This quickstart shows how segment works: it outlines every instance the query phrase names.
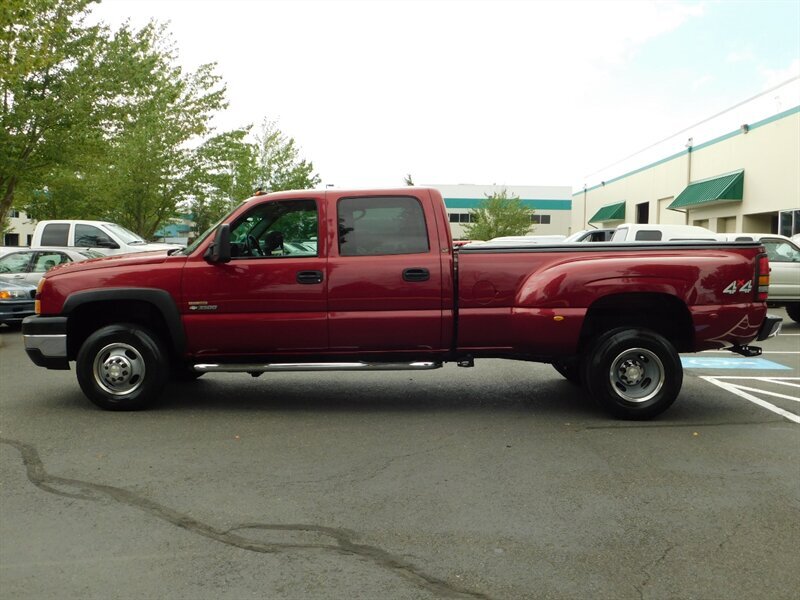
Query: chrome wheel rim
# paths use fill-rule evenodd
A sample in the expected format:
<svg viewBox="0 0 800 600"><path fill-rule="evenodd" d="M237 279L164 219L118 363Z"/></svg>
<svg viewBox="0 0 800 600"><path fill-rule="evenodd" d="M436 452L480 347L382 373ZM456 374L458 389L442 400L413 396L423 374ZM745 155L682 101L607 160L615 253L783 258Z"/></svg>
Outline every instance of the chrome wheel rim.
<svg viewBox="0 0 800 600"><path fill-rule="evenodd" d="M95 381L99 387L109 394L116 396L122 396L132 393L142 385L146 371L144 359L139 351L131 345L120 343L114 343L106 346L97 353L93 365L93 373Z"/></svg>
<svg viewBox="0 0 800 600"><path fill-rule="evenodd" d="M632 348L622 352L612 361L609 373L609 381L616 394L626 401L634 403L646 402L656 396L663 386L665 381L665 369L659 357L651 351L643 348Z"/></svg>

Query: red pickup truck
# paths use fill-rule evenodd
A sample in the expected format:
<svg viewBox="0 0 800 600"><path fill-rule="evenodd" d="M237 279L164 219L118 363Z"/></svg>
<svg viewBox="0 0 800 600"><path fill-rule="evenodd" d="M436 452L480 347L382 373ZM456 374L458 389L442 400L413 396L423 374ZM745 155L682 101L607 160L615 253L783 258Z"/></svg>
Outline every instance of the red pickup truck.
<svg viewBox="0 0 800 600"><path fill-rule="evenodd" d="M726 347L748 356L761 352L748 343L776 334L782 320L765 314L770 265L759 243L558 244L549 246L467 245L454 252L445 205L435 189L405 188L391 190L282 192L249 198L183 251L153 252L96 259L55 268L43 278L36 296L37 313L22 324L26 351L36 365L63 370L74 360L79 384L92 403L109 410L141 409L156 398L170 375L188 380L209 372L244 372L256 375L273 371L434 369L449 361L472 367L474 358L491 357L550 363L569 380L583 384L602 407L619 418L647 419L671 406L682 385L682 369L678 353Z"/></svg>

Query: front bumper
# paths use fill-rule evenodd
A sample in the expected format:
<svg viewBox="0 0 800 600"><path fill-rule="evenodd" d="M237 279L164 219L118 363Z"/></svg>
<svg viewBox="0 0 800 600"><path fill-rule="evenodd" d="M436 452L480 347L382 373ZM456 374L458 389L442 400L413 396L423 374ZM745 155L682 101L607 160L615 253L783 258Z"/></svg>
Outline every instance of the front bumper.
<svg viewBox="0 0 800 600"><path fill-rule="evenodd" d="M67 347L67 317L52 317L30 316L24 319L22 326L22 331L26 353L35 365L50 369L63 370L69 370Z"/></svg>
<svg viewBox="0 0 800 600"><path fill-rule="evenodd" d="M771 315L766 315L758 332L757 341L762 341L775 336L779 333L782 325L782 317Z"/></svg>

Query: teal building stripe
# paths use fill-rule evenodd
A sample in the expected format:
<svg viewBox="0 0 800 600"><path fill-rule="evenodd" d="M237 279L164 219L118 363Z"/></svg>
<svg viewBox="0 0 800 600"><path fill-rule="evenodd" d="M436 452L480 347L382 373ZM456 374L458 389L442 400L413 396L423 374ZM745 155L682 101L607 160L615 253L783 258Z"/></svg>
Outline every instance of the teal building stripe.
<svg viewBox="0 0 800 600"><path fill-rule="evenodd" d="M566 199L521 199L522 204L528 208L540 210L564 210L568 211L572 209L572 200ZM476 199L478 198L444 198L445 205L449 209L476 209L486 198Z"/></svg>
<svg viewBox="0 0 800 600"><path fill-rule="evenodd" d="M684 156L688 153L687 149L652 163L606 181L606 185L655 167L679 157ZM757 122L749 125L749 131L769 124L800 112L800 105L792 108ZM742 130L738 129L693 147L692 150L694 152L727 140L738 135L743 135ZM587 188L586 193L602 187L602 183ZM582 189L571 194L574 198L583 194L584 190Z"/></svg>

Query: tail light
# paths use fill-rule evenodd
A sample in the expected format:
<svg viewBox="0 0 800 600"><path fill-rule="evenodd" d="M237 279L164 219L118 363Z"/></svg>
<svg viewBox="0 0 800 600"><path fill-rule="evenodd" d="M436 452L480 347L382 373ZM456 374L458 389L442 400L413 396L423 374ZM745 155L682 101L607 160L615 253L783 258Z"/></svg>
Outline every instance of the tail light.
<svg viewBox="0 0 800 600"><path fill-rule="evenodd" d="M757 258L756 277L756 281L757 285L756 290L756 301L767 301L770 278L770 268L767 254L759 254Z"/></svg>

